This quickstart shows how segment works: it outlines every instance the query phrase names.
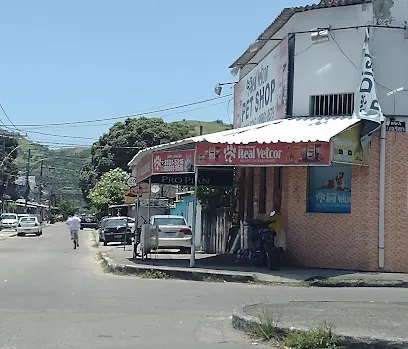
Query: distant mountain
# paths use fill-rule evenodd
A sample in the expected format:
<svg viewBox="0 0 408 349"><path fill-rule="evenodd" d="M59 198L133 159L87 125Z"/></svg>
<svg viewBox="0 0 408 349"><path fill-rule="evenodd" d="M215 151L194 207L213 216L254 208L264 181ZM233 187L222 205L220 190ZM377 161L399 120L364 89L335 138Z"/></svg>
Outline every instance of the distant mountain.
<svg viewBox="0 0 408 349"><path fill-rule="evenodd" d="M19 176L25 176L28 153L29 148L31 152L30 163L30 175L35 175L37 186L40 181L40 169L41 159L44 159L43 164L43 175L42 180L43 190L48 194L53 184L53 190L57 197L74 201L81 205L84 204L83 198L78 184L78 180L81 169L84 164L91 159L91 147L79 147L51 149L47 146L32 142L24 137L19 137L20 148L18 150L18 155L15 161L19 171ZM202 126L202 133L206 134L223 131L232 128L232 125L226 124L219 120L211 122L207 122L195 120L183 120L175 122L185 124L189 127L192 136L200 134L200 126Z"/></svg>
<svg viewBox="0 0 408 349"><path fill-rule="evenodd" d="M21 146L18 150L18 155L15 161L19 171L19 174L24 176L26 173L26 167L29 148L31 152L30 163L30 175L35 175L37 186L40 181L40 177L41 159L43 159L43 170L42 185L45 192L49 193L53 184L53 192L56 193L57 197L71 200L80 204L84 203L78 184L79 173L84 163L91 159L91 152L90 148L80 147L53 149L30 141L22 137L18 139Z"/></svg>

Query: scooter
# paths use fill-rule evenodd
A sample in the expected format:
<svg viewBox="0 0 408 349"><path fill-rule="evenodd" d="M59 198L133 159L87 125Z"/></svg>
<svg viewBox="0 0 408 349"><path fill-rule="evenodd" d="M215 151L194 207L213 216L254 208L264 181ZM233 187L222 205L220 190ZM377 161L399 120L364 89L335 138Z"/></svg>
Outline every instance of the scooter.
<svg viewBox="0 0 408 349"><path fill-rule="evenodd" d="M272 211L269 216L269 221L263 221L258 219L247 221L252 228L252 241L254 248L240 249L237 254L238 261L244 264L252 263L259 266L266 266L271 270L275 270L279 264L280 258L284 249L276 247L274 240L276 236L276 232L269 225L275 222L272 218L276 215L276 211Z"/></svg>

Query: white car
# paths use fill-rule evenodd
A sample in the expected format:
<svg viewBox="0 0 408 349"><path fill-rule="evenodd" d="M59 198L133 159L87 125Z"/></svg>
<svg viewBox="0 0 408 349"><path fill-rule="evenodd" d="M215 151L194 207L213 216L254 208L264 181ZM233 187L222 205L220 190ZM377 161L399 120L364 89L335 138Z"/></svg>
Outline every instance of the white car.
<svg viewBox="0 0 408 349"><path fill-rule="evenodd" d="M42 226L36 216L28 216L26 217L21 217L18 223L17 228L17 235L19 236L23 236L27 234L34 234L38 236L42 235Z"/></svg>
<svg viewBox="0 0 408 349"><path fill-rule="evenodd" d="M176 215L153 215L150 220L150 224L157 226L159 229L159 248L164 249L179 249L183 253L191 253L192 241L192 232L190 227L187 223L184 217Z"/></svg>
<svg viewBox="0 0 408 349"><path fill-rule="evenodd" d="M16 229L16 228L18 224L18 215L14 213L5 213L1 215L1 221L0 225L1 229L8 229L6 228Z"/></svg>

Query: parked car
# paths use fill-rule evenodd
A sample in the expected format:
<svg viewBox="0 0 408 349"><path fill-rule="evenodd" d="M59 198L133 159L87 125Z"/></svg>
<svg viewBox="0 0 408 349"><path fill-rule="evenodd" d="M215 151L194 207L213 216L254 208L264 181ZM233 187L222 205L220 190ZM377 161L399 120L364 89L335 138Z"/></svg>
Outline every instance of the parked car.
<svg viewBox="0 0 408 349"><path fill-rule="evenodd" d="M153 215L150 220L150 224L157 226L159 229L159 248L164 249L180 249L180 253L191 253L192 241L192 232L190 227L187 223L184 217L176 215Z"/></svg>
<svg viewBox="0 0 408 349"><path fill-rule="evenodd" d="M20 217L17 227L17 235L19 236L23 236L27 234L34 234L38 236L42 235L42 226L37 217L35 216L28 216L24 217Z"/></svg>
<svg viewBox="0 0 408 349"><path fill-rule="evenodd" d="M81 216L81 218L80 229L82 230L85 228L98 229L99 225L96 216L92 215L83 215L85 216Z"/></svg>
<svg viewBox="0 0 408 349"><path fill-rule="evenodd" d="M130 225L126 223L126 217L109 217L103 219L101 223L100 232L100 242L103 242L104 246L111 242L126 242L126 244L131 244L134 233L132 233L132 229Z"/></svg>
<svg viewBox="0 0 408 349"><path fill-rule="evenodd" d="M9 228L16 229L18 224L18 215L14 213L5 213L1 215L1 219L0 226L1 229L5 229Z"/></svg>

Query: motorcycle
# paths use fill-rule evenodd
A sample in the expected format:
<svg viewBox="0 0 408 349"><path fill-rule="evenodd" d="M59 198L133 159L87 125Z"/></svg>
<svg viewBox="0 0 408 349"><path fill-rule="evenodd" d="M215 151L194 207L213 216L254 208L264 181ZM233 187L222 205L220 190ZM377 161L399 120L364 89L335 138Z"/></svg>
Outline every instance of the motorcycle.
<svg viewBox="0 0 408 349"><path fill-rule="evenodd" d="M283 253L283 249L280 247L276 247L275 242L276 233L274 229L269 226L271 224L275 222L272 218L276 215L276 211L272 211L269 216L269 221L263 221L258 219L247 221L252 229L252 238L253 248L240 249L237 254L239 261L244 264L253 263L260 266L266 266L271 270L275 270L279 264L280 258Z"/></svg>

